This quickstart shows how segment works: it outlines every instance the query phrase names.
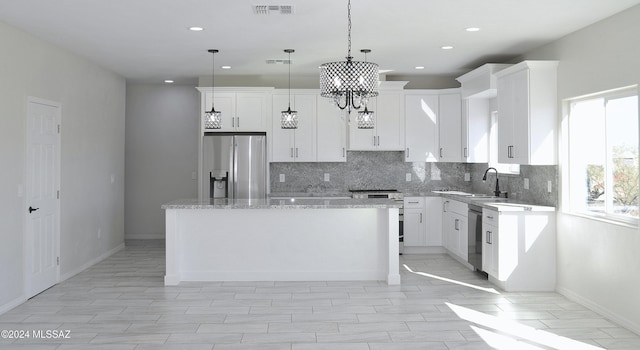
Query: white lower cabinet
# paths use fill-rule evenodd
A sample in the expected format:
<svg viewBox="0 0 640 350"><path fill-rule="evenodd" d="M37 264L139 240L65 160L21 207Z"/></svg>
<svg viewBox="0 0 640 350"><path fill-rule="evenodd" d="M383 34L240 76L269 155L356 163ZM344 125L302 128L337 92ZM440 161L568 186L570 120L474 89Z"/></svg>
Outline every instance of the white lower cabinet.
<svg viewBox="0 0 640 350"><path fill-rule="evenodd" d="M554 291L556 278L556 256L555 211L499 211L483 209L483 269L489 276L489 280L507 292L533 291Z"/></svg>
<svg viewBox="0 0 640 350"><path fill-rule="evenodd" d="M448 252L459 260L466 261L468 260L468 205L465 203L444 198L443 200L442 211L442 217L443 223L442 228L444 244Z"/></svg>
<svg viewBox="0 0 640 350"><path fill-rule="evenodd" d="M435 247L442 247L442 226L441 201L441 197L405 197L404 202L404 239L405 253L409 254L414 253L426 253Z"/></svg>

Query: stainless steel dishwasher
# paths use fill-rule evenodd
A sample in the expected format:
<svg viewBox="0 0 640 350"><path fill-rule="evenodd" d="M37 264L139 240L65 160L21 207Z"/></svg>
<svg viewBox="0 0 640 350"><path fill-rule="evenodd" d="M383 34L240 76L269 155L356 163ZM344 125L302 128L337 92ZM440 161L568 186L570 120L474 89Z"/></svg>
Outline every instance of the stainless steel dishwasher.
<svg viewBox="0 0 640 350"><path fill-rule="evenodd" d="M482 207L472 204L468 204L468 262L478 271L482 271Z"/></svg>

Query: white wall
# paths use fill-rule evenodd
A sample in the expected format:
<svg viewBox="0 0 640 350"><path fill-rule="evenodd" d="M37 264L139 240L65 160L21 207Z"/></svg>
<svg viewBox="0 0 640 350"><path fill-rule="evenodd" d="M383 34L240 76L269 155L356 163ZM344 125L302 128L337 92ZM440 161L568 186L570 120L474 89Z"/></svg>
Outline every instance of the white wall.
<svg viewBox="0 0 640 350"><path fill-rule="evenodd" d="M636 332L640 333L640 234L639 228L630 228L573 216L560 212L558 216L558 244L557 248L558 276L557 284L560 292L584 303ZM525 59L560 59L558 75L558 92L559 102L565 99L582 95L640 83L640 46L637 41L640 30L640 5L576 32L526 55Z"/></svg>
<svg viewBox="0 0 640 350"><path fill-rule="evenodd" d="M164 210L159 207L163 204L176 199L197 197L197 181L192 178L192 173L198 170L198 147L200 95L197 89L192 86L160 85L127 85L126 122L125 225L126 238L165 238Z"/></svg>
<svg viewBox="0 0 640 350"><path fill-rule="evenodd" d="M27 97L32 96L62 103L61 161L61 210L60 231L61 261L60 274L64 279L122 246L124 237L124 141L125 79L66 51L53 46L0 22L0 134L0 251L0 312L24 300L24 258L25 213L29 204L18 193L18 188L25 184L26 134L25 124ZM101 229L101 238L97 237L97 230ZM115 181L111 184L111 174Z"/></svg>

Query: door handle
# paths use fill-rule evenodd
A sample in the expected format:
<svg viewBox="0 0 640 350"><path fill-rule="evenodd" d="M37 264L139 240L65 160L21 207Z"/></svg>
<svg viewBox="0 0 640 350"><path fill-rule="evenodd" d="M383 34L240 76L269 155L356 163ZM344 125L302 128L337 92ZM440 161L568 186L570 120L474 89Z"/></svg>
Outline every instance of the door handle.
<svg viewBox="0 0 640 350"><path fill-rule="evenodd" d="M33 213L31 212L36 211L40 209L38 208L34 208L30 206L28 210L29 210L29 213Z"/></svg>

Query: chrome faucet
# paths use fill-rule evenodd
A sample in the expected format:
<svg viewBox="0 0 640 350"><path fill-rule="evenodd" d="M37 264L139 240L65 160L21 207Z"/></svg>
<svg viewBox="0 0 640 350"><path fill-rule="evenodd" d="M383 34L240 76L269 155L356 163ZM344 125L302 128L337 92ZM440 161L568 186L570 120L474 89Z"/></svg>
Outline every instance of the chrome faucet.
<svg viewBox="0 0 640 350"><path fill-rule="evenodd" d="M493 168L494 167L489 167L485 172L483 178L482 177L483 182L486 181L487 177L487 172L488 174L489 170L494 170L496 173L496 181L494 195L499 198L501 193L499 187L498 173L497 169Z"/></svg>

